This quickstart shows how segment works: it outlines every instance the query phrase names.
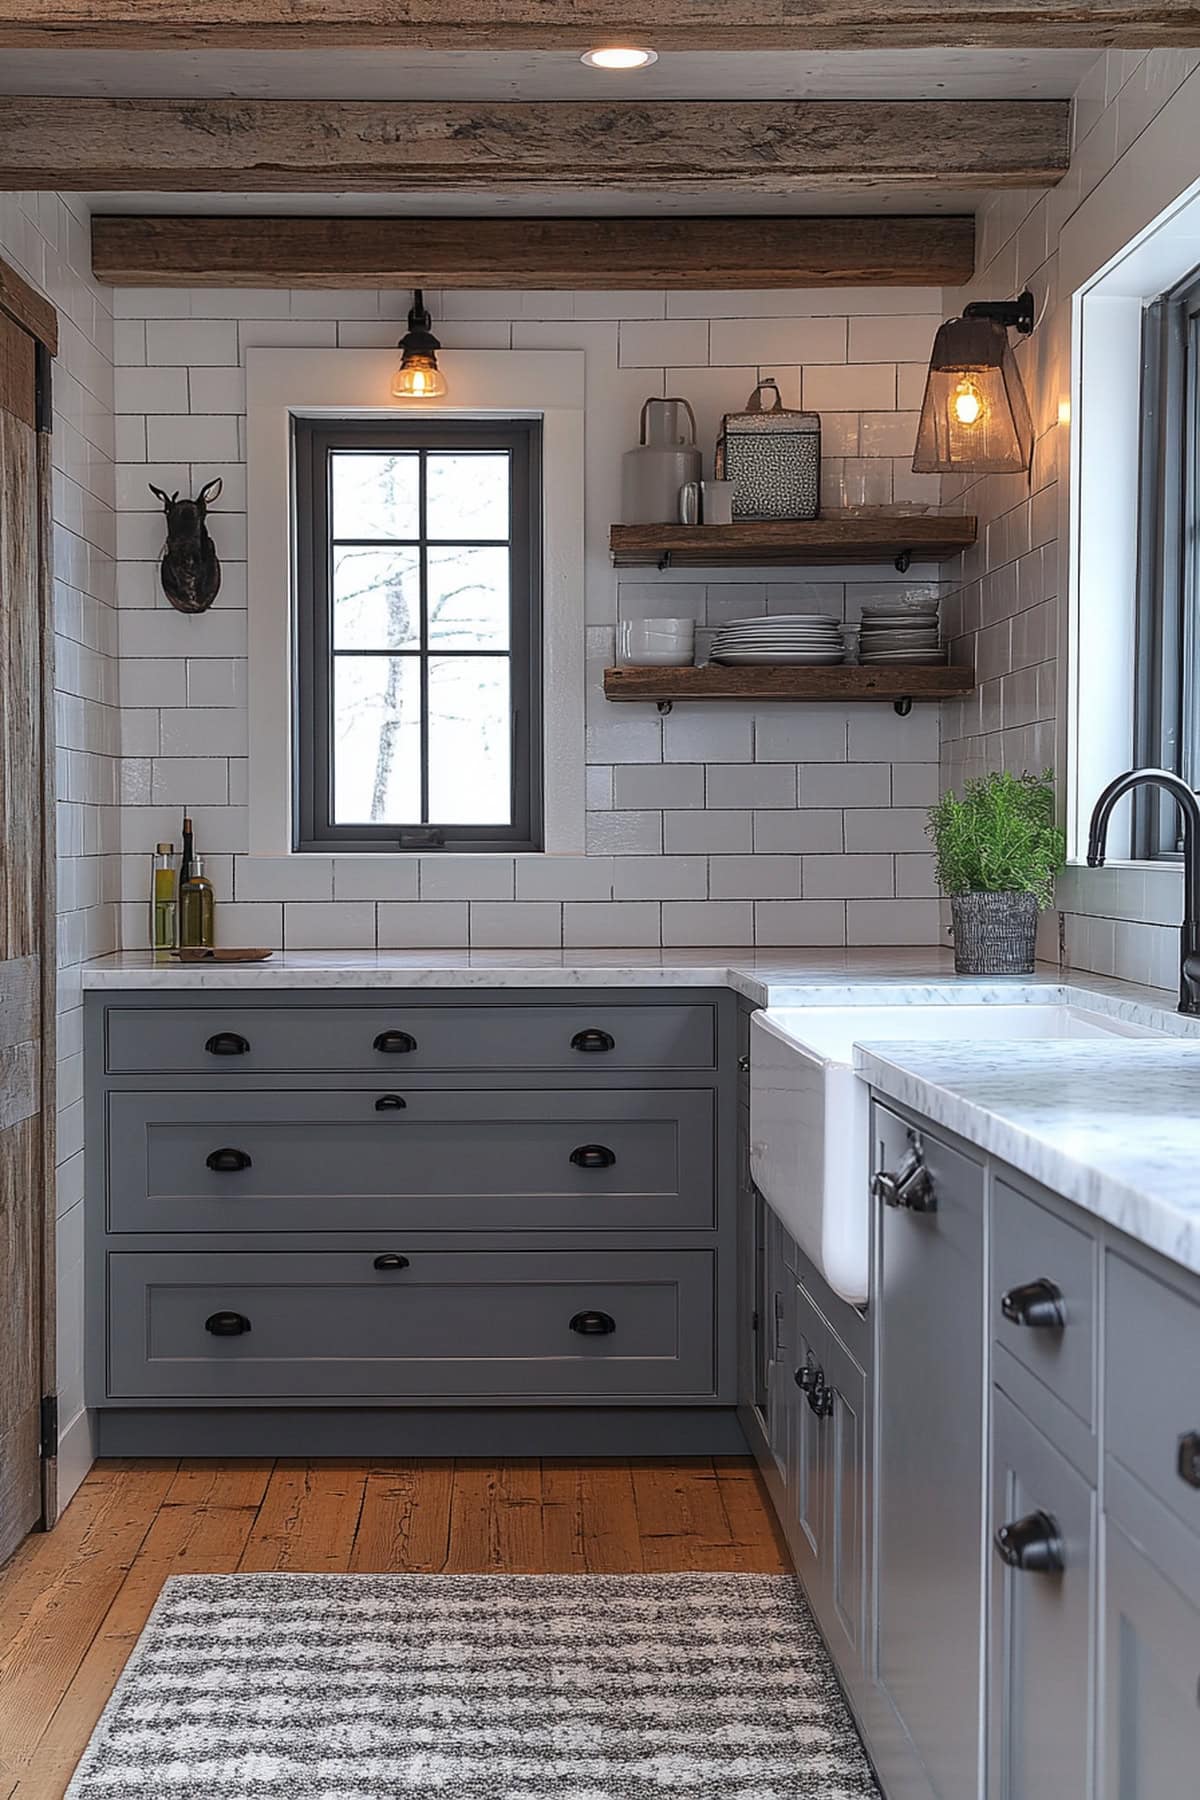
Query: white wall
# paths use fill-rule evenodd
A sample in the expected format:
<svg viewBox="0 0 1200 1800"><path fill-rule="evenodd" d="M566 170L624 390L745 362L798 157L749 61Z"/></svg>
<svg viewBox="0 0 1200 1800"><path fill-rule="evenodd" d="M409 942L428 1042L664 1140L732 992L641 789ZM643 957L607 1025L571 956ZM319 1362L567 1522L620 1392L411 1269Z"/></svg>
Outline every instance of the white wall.
<svg viewBox="0 0 1200 1800"><path fill-rule="evenodd" d="M606 543L618 505L620 452L635 442L639 409L647 395L683 394L693 402L709 459L721 413L742 406L760 370L777 375L786 401L822 412L828 499L839 505L844 482L875 502L938 499L937 481L911 475L913 437L932 335L942 316L941 290L837 290L794 293L429 293L437 331L449 349L582 349L586 357L587 856L266 860L246 855L246 624L244 363L249 346L341 348L395 345L412 296L387 292L223 291L117 291L119 575L123 719L122 928L126 946L145 944L147 856L157 838L178 840L181 807L188 804L216 879L224 941L292 947L931 943L940 935L923 811L936 795L938 715L926 706L900 721L889 706L680 706L664 721L652 706L609 704L600 690L618 616L690 613L706 630L733 616L819 608L854 618L865 599L937 578L938 570L829 569L808 582L778 571L612 573ZM198 620L169 609L156 579L163 520L145 484L191 489L220 473L226 490L210 522L226 571L218 606Z"/></svg>
<svg viewBox="0 0 1200 1800"><path fill-rule="evenodd" d="M981 684L972 696L943 706L942 778L947 786L994 768L1038 770L1055 765L1065 797L1067 782L1069 519L1072 293L1117 247L1097 248L1093 262L1081 246L1109 241L1119 218L1118 242L1143 230L1163 203L1150 180L1129 178L1145 148L1141 140L1170 103L1194 134L1200 114L1200 52L1110 52L1100 58L1076 98L1071 169L1049 193L1004 194L987 203L980 217L979 272L969 288L947 296L948 313L973 298L1006 297L1029 285L1038 303L1039 325L1015 350L1028 388L1038 440L1031 475L947 482L945 504L977 510L983 528L978 546L962 560L962 582L947 598L944 617L955 642L955 660L974 661ZM1174 988L1178 975L1178 923L1182 898L1178 877L1136 869L1093 872L1072 868L1059 886L1060 915L1049 914L1043 924L1043 953L1057 958L1060 929L1066 963L1076 968ZM1071 247L1070 267L1060 284L1060 239ZM1088 595L1078 597L1082 629L1088 628ZM1085 810L1096 796L1079 796ZM1181 133L1168 132L1178 150Z"/></svg>
<svg viewBox="0 0 1200 1800"><path fill-rule="evenodd" d="M54 366L53 482L55 674L58 750L57 782L58 866L58 1386L60 1406L60 1500L65 1504L91 1460L83 1403L83 1171L81 962L117 947L119 732L113 447L112 298L90 276L90 234L81 203L55 194L0 194L0 255L50 298L59 312L60 350Z"/></svg>

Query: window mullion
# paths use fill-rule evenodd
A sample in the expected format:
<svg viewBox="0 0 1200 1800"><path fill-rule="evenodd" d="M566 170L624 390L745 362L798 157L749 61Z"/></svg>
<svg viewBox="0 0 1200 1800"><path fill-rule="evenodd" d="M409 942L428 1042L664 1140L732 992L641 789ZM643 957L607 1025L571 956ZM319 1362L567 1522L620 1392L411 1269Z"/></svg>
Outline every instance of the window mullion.
<svg viewBox="0 0 1200 1800"><path fill-rule="evenodd" d="M423 448L419 453L418 476L418 513L420 537L419 548L420 656L420 787L422 824L430 823L429 732L429 635L428 594L427 453Z"/></svg>

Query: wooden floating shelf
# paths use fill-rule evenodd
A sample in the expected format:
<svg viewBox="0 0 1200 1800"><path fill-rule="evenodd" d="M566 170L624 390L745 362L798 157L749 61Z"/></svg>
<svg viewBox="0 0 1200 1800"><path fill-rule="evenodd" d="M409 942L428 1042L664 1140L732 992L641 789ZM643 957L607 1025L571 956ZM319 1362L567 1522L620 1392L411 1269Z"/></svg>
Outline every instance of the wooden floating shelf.
<svg viewBox="0 0 1200 1800"><path fill-rule="evenodd" d="M913 701L936 701L969 693L975 686L973 669L958 665L933 665L908 667L843 665L809 667L784 665L734 667L711 663L696 667L610 667L604 671L604 689L607 700L653 702L665 707L677 701L710 700L777 701L891 702L906 712Z"/></svg>
<svg viewBox="0 0 1200 1800"><path fill-rule="evenodd" d="M612 525L609 548L615 567L821 566L892 563L903 571L914 561L941 561L960 554L977 541L977 519L971 515L831 513L812 521L764 521L705 526L677 525Z"/></svg>

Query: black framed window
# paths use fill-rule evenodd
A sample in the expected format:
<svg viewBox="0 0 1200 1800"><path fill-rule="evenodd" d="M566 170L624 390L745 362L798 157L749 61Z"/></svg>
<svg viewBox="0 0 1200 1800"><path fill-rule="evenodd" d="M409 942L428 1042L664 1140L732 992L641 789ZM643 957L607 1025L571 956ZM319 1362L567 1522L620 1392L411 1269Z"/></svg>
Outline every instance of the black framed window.
<svg viewBox="0 0 1200 1800"><path fill-rule="evenodd" d="M1200 316L1200 269L1145 310L1143 333L1141 481L1139 498L1138 601L1136 665L1135 756L1138 766L1159 765L1179 774L1194 788L1200 787ZM1133 851L1136 858L1170 858L1180 855L1178 807L1168 797L1143 788L1135 798Z"/></svg>
<svg viewBox="0 0 1200 1800"><path fill-rule="evenodd" d="M359 422L307 418L294 427L297 528L296 844L299 849L538 849L541 841L540 689L540 425L531 420Z"/></svg>

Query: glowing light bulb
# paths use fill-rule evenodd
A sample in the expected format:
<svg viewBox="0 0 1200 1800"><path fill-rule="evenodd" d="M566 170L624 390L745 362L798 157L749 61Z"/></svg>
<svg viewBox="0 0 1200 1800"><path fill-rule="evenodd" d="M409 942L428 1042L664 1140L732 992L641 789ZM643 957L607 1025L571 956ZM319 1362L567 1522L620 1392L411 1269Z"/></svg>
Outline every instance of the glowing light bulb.
<svg viewBox="0 0 1200 1800"><path fill-rule="evenodd" d="M657 61L657 53L650 48L630 46L611 46L590 50L581 57L582 62L591 67L613 71L632 71L648 67Z"/></svg>
<svg viewBox="0 0 1200 1800"><path fill-rule="evenodd" d="M428 399L442 396L448 391L446 380L432 357L427 360L413 357L409 359L398 369L393 382L392 392L396 397L412 399Z"/></svg>
<svg viewBox="0 0 1200 1800"><path fill-rule="evenodd" d="M955 387L951 400L955 420L959 425L970 428L980 422L985 411L983 398L977 386L968 378L963 378Z"/></svg>

